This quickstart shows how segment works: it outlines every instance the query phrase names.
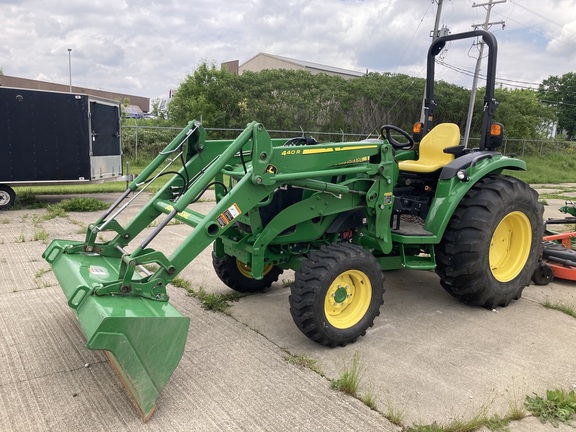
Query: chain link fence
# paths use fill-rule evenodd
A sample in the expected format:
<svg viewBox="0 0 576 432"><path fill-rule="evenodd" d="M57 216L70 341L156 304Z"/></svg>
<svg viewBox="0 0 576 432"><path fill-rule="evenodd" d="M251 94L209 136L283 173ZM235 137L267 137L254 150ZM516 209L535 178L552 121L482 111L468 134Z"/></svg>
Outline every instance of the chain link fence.
<svg viewBox="0 0 576 432"><path fill-rule="evenodd" d="M124 156L136 162L149 160L154 157L180 132L181 128L176 127L144 126L124 124L122 128L122 139ZM531 140L506 138L500 150L503 154L516 156L521 158L527 156L542 156L555 153L576 154L576 142L552 139L546 140ZM320 142L341 142L361 140L369 137L363 134L346 133L342 131L335 132L267 130L272 137L298 137L304 135L314 137ZM238 136L242 129L206 128L210 139L233 139ZM468 147L479 147L479 138L470 138Z"/></svg>

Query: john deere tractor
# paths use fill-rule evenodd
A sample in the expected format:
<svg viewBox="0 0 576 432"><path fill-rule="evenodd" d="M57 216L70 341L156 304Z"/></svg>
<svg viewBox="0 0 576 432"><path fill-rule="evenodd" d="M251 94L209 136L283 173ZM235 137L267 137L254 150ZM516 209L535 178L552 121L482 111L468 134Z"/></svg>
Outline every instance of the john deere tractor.
<svg viewBox="0 0 576 432"><path fill-rule="evenodd" d="M492 34L481 30L437 38L429 48L425 105L426 115L415 140L413 135L393 125L383 125L380 138L355 142L319 143L310 138L272 139L262 124L252 121L235 140L207 140L202 123L193 120L129 186L125 193L94 223L89 226L84 241L54 240L44 253L84 331L89 349L105 349L145 419L153 412L156 398L182 357L190 321L169 304L166 285L211 244L214 268L221 281L239 292L255 292L269 287L286 268L296 271L289 301L293 320L305 336L326 346L342 346L354 342L372 326L383 302L384 282L383 271L399 269L435 270L444 289L464 303L490 308L505 306L520 297L538 263L541 248L543 209L534 190L518 179L503 174L504 170L525 170L524 161L502 155L498 150L503 138L503 125L491 122L498 103L494 97L497 43ZM434 125L436 106L434 95L434 59L447 41L481 37L489 49L484 115L479 148L462 147L458 125L447 123ZM157 176L166 174L170 163L183 165L130 222L122 226L116 218ZM174 219L191 227L189 234L169 257L162 252L162 230ZM210 187L215 190L216 205L205 215L191 207ZM111 231L112 241L99 241L100 232Z"/></svg>

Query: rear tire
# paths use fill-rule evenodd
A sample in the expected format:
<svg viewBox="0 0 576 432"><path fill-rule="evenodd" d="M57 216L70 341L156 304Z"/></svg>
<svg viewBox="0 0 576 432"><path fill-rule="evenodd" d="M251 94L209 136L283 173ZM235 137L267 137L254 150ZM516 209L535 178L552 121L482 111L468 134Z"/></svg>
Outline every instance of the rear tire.
<svg viewBox="0 0 576 432"><path fill-rule="evenodd" d="M16 195L13 189L9 186L0 184L0 210L4 210L9 208L13 206L15 202Z"/></svg>
<svg viewBox="0 0 576 432"><path fill-rule="evenodd" d="M248 293L259 292L270 287L273 283L277 281L279 276L284 270L276 266L272 265L265 266L264 271L263 279L254 279L251 275L251 267L239 261L236 257L228 256L224 258L218 258L213 252L212 256L213 260L213 266L217 275L229 288L242 293Z"/></svg>
<svg viewBox="0 0 576 432"><path fill-rule="evenodd" d="M299 270L295 272L295 281L291 288L290 303L290 311L297 327L311 340L327 346L343 346L355 342L358 337L363 336L379 314L379 309L383 302L384 280L381 267L373 256L361 247L346 243L340 244L324 245L318 250L313 251Z"/></svg>
<svg viewBox="0 0 576 432"><path fill-rule="evenodd" d="M479 181L465 196L452 216L441 242L436 249L437 266L436 271L440 278L441 285L453 296L465 303L490 308L507 305L514 299L519 299L525 286L529 284L541 254L543 230L543 206L538 201L538 194L526 184L518 179L502 175L491 175Z"/></svg>

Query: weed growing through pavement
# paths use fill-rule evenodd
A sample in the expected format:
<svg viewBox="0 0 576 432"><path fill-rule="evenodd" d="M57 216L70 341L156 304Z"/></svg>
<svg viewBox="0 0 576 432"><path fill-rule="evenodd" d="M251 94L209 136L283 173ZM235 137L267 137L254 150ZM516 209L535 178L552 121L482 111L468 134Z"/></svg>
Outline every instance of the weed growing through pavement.
<svg viewBox="0 0 576 432"><path fill-rule="evenodd" d="M4 217L0 219L0 224L8 224L10 223L10 219L8 217Z"/></svg>
<svg viewBox="0 0 576 432"><path fill-rule="evenodd" d="M38 278L42 277L45 274L53 270L51 268L47 269L41 268L35 273L35 277Z"/></svg>
<svg viewBox="0 0 576 432"><path fill-rule="evenodd" d="M487 417L485 410L481 409L477 414L470 418L460 418L445 424L439 424L435 422L429 425L416 425L403 429L407 432L473 432L485 427L492 431L506 431L510 422L508 418L495 415L491 417Z"/></svg>
<svg viewBox="0 0 576 432"><path fill-rule="evenodd" d="M373 386L362 395L361 394L360 400L367 406L373 410L377 411L376 400L377 398L373 390Z"/></svg>
<svg viewBox="0 0 576 432"><path fill-rule="evenodd" d="M568 424L576 415L576 395L573 389L570 392L560 389L554 390L547 390L545 398L540 396L535 393L533 397L527 396L525 402L526 409L536 416L540 417L542 423L549 422L555 427L559 427L559 423L564 423Z"/></svg>
<svg viewBox="0 0 576 432"><path fill-rule="evenodd" d="M306 354L294 355L290 353L286 353L283 357L285 361L289 363L300 367L309 369L317 373L322 376L324 376L320 369L318 365L318 360L312 358L307 356Z"/></svg>
<svg viewBox="0 0 576 432"><path fill-rule="evenodd" d="M405 418L406 412L406 408L405 406L401 408L397 407L390 399L387 402L386 410L383 414L390 422L397 426L402 426Z"/></svg>
<svg viewBox="0 0 576 432"><path fill-rule="evenodd" d="M357 396L358 388L363 376L365 368L361 363L359 353L355 352L350 362L344 361L344 366L339 378L331 380L331 388L353 396Z"/></svg>
<svg viewBox="0 0 576 432"><path fill-rule="evenodd" d="M22 207L35 209L42 208L46 207L46 203L38 200L34 193L30 191L23 191L17 195L16 209Z"/></svg>
<svg viewBox="0 0 576 432"><path fill-rule="evenodd" d="M109 208L109 204L97 199L88 197L79 197L63 200L56 205L60 207L66 212L90 212L104 210Z"/></svg>
<svg viewBox="0 0 576 432"><path fill-rule="evenodd" d="M42 228L43 229L35 230L33 237L33 241L41 241L45 243L48 240L49 236L48 232L44 229Z"/></svg>
<svg viewBox="0 0 576 432"><path fill-rule="evenodd" d="M563 303L559 301L553 302L549 300L546 300L541 303L544 307L556 310L564 313L572 317L576 318L576 308L572 305Z"/></svg>
<svg viewBox="0 0 576 432"><path fill-rule="evenodd" d="M191 282L181 277L176 277L171 282L172 285L186 290L189 296L198 298L201 303L202 308L213 311L222 312L226 312L230 306L230 302L236 301L247 295L241 293L233 292L225 294L216 294L206 293L202 286L197 291L193 289Z"/></svg>
<svg viewBox="0 0 576 432"><path fill-rule="evenodd" d="M204 289L201 286L195 296L200 300L203 309L220 312L226 312L229 307L231 306L230 302L235 301L244 296L243 294L234 292L225 294L216 294L206 293Z"/></svg>
<svg viewBox="0 0 576 432"><path fill-rule="evenodd" d="M194 293L191 282L183 278L179 277L175 277L171 282L173 286L185 289L188 293ZM149 271L156 271L156 269L149 268L145 266Z"/></svg>
<svg viewBox="0 0 576 432"><path fill-rule="evenodd" d="M54 219L58 217L66 217L66 213L64 209L58 205L54 204L55 205L48 205L47 210L47 214L43 216L44 220L49 220Z"/></svg>

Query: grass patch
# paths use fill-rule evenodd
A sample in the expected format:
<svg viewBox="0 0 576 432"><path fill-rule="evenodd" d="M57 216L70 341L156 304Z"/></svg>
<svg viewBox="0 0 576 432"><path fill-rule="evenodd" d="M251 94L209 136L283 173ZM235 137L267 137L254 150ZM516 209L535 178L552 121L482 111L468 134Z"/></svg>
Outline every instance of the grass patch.
<svg viewBox="0 0 576 432"><path fill-rule="evenodd" d="M287 362L293 365L303 368L309 369L319 374L319 375L323 375L318 365L318 360L312 358L307 356L306 354L294 355L290 353L286 353L283 358Z"/></svg>
<svg viewBox="0 0 576 432"><path fill-rule="evenodd" d="M562 152L560 158L558 152L552 152L541 155L536 154L528 156L516 155L519 159L524 160L527 164L527 171L506 170L505 174L514 176L530 184L535 184L550 183L554 184L563 183L571 183L575 180L573 178L574 168L576 165L576 154L564 152Z"/></svg>
<svg viewBox="0 0 576 432"><path fill-rule="evenodd" d="M183 278L179 277L176 277L170 282L173 286L185 289L186 291L190 293L194 293L191 282ZM144 266L150 271L155 272L157 269L157 267L153 267L149 268L148 266Z"/></svg>
<svg viewBox="0 0 576 432"><path fill-rule="evenodd" d="M483 428L493 431L509 431L510 422L525 418L527 413L524 407L523 396L518 397L517 392L513 391L508 402L509 407L507 413L503 416L495 414L489 415L488 411L493 401L490 401L481 407L470 417L460 417L446 423L439 423L435 422L428 425L416 425L402 429L406 432L471 432L479 430ZM394 422L389 416L385 416L391 421ZM399 422L394 424L402 426Z"/></svg>
<svg viewBox="0 0 576 432"><path fill-rule="evenodd" d="M44 220L48 220L57 218L58 217L66 217L66 212L63 208L58 205L48 205L47 210L48 210L47 214L43 217Z"/></svg>
<svg viewBox="0 0 576 432"><path fill-rule="evenodd" d="M104 210L108 208L109 204L94 198L86 197L78 197L64 200L58 203L57 206L61 207L64 211L69 212L90 212Z"/></svg>
<svg viewBox="0 0 576 432"><path fill-rule="evenodd" d="M355 352L352 358L349 362L345 361L343 369L338 379L333 379L330 384L331 388L353 396L357 396L358 388L363 376L365 368L361 363L359 353Z"/></svg>
<svg viewBox="0 0 576 432"><path fill-rule="evenodd" d="M399 408L388 399L386 410L383 414L390 422L397 426L402 426L405 418L406 412L406 407Z"/></svg>
<svg viewBox="0 0 576 432"><path fill-rule="evenodd" d="M562 312L574 318L576 318L576 308L572 305L566 304L559 301L553 302L549 300L546 300L540 303L544 306L544 307Z"/></svg>
<svg viewBox="0 0 576 432"><path fill-rule="evenodd" d="M24 190L17 193L17 198L15 208L30 208L34 209L47 207L47 204L37 199L36 195L30 190Z"/></svg>
<svg viewBox="0 0 576 432"><path fill-rule="evenodd" d="M106 209L110 206L108 204L94 198L79 197L64 200L56 204L48 204L47 208L48 212L43 217L44 220L48 220L60 217L66 217L68 212L92 212Z"/></svg>
<svg viewBox="0 0 576 432"><path fill-rule="evenodd" d="M376 395L374 393L373 389L370 389L364 394L360 397L361 402L362 402L368 407L373 410L377 411L376 401L377 399Z"/></svg>
<svg viewBox="0 0 576 432"><path fill-rule="evenodd" d="M208 310L220 312L226 312L231 305L230 302L236 301L240 298L246 296L246 294L235 292L224 294L215 294L207 293L201 286L198 291L194 290L190 281L180 277L176 277L171 282L172 285L186 290L189 296L198 298L201 303L202 308Z"/></svg>
<svg viewBox="0 0 576 432"><path fill-rule="evenodd" d="M226 312L231 306L230 302L236 301L245 295L238 293L234 292L225 294L216 294L206 293L202 287L201 287L195 296L200 300L202 308L212 311L221 312Z"/></svg>
<svg viewBox="0 0 576 432"><path fill-rule="evenodd" d="M445 424L439 424L435 422L429 425L417 425L406 428L406 432L473 432L485 427L492 431L507 431L510 423L511 419L507 417L501 417L497 415L490 417L485 414L485 409L481 409L479 412L469 419L461 418Z"/></svg>
<svg viewBox="0 0 576 432"><path fill-rule="evenodd" d="M51 268L47 269L41 268L43 269L39 269L35 274L35 278L39 278L43 276L45 274L53 270Z"/></svg>
<svg viewBox="0 0 576 432"><path fill-rule="evenodd" d="M46 242L48 239L49 238L49 234L46 230L42 228L42 229L35 230L33 237L33 241L39 241Z"/></svg>
<svg viewBox="0 0 576 432"><path fill-rule="evenodd" d="M576 395L573 389L569 392L559 389L554 390L547 390L545 399L534 393L533 397L527 396L525 402L526 409L531 412L534 416L540 417L541 423L550 422L554 427L558 427L560 422L568 424L574 417L576 413Z"/></svg>

